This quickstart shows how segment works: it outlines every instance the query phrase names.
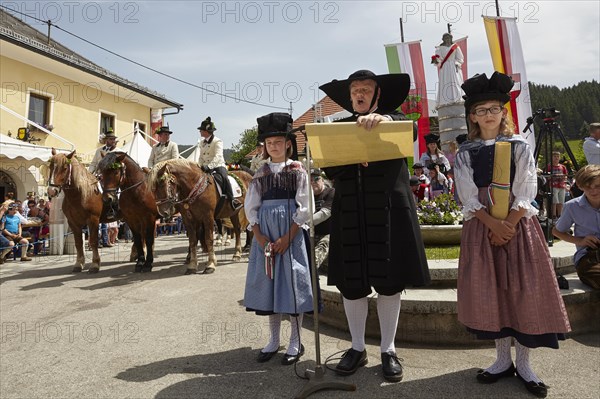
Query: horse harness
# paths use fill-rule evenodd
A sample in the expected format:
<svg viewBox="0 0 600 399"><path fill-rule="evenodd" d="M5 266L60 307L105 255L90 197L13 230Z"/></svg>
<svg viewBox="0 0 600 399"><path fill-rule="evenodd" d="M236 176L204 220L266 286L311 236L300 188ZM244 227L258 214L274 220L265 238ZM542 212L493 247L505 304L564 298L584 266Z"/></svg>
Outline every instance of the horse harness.
<svg viewBox="0 0 600 399"><path fill-rule="evenodd" d="M175 205L184 204L184 208L191 218L191 213L189 210L189 204L193 203L206 189L210 182L207 174L204 175L198 180L185 199L179 200L179 191L171 189L174 182L173 176L167 168L163 176L166 180L166 193L167 197L156 201L157 206L169 203L173 206Z"/></svg>
<svg viewBox="0 0 600 399"><path fill-rule="evenodd" d="M138 182L128 187L121 189L121 187L123 184L125 179L126 173L126 166L124 163L120 162L120 167L116 168L119 172L120 173L119 182L116 188L105 188L101 181L102 188L104 192L116 192L120 189L121 193L136 187L142 184L144 180L142 179Z"/></svg>

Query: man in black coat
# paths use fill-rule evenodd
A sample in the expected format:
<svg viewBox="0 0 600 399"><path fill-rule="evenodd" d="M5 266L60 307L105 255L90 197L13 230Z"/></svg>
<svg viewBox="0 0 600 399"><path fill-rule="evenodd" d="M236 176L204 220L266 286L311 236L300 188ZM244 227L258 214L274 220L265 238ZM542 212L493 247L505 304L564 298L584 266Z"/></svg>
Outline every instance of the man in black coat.
<svg viewBox="0 0 600 399"><path fill-rule="evenodd" d="M399 158L390 160L326 168L325 172L334 181L335 195L332 210L328 278L328 284L337 286L344 298L344 306L352 340L352 348L345 353L335 371L341 375L349 375L368 362L365 346L365 327L368 310L368 299L373 287L378 294L377 305L381 334L381 359L384 378L395 383L403 378L402 367L396 355L394 343L400 309L400 293L407 286L421 286L429 283L430 278L412 192L409 183L409 172L406 159ZM410 77L404 74L375 75L372 71L361 70L352 74L348 79L341 81L335 80L320 87L332 100L354 115L339 122L354 122L365 128L365 135L380 122L407 119L404 115L395 111L407 96L410 86Z"/></svg>

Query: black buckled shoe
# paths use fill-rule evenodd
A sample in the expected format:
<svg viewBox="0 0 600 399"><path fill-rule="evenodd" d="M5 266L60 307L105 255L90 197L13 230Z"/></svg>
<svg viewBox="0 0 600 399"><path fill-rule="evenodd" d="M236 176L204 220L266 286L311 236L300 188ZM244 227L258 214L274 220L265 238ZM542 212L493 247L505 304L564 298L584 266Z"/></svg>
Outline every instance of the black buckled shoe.
<svg viewBox="0 0 600 399"><path fill-rule="evenodd" d="M359 367L366 365L368 361L366 350L364 350L361 352L355 350L351 348L343 355L341 360L335 368L335 372L340 375L347 376L355 373Z"/></svg>
<svg viewBox="0 0 600 399"><path fill-rule="evenodd" d="M281 364L284 365L290 365L296 363L304 353L305 349L303 345L301 344L300 350L298 354L292 355L286 353L282 359Z"/></svg>
<svg viewBox="0 0 600 399"><path fill-rule="evenodd" d="M517 377L522 380L527 390L531 393L537 397L541 398L545 398L547 395L547 387L543 382L525 381L525 380L516 370L516 373Z"/></svg>
<svg viewBox="0 0 600 399"><path fill-rule="evenodd" d="M398 382L402 380L403 376L403 369L399 359L395 353L391 352L381 353L381 359L383 374L384 378L389 381L394 382Z"/></svg>
<svg viewBox="0 0 600 399"><path fill-rule="evenodd" d="M506 377L510 377L514 376L516 370L513 363L511 363L510 367L506 370L502 372L494 374L483 370L478 370L476 377L478 382L485 384L489 384L497 382L500 379Z"/></svg>
<svg viewBox="0 0 600 399"><path fill-rule="evenodd" d="M257 357L257 362L262 363L269 361L278 351L268 352L263 352L262 349L259 353L259 354Z"/></svg>

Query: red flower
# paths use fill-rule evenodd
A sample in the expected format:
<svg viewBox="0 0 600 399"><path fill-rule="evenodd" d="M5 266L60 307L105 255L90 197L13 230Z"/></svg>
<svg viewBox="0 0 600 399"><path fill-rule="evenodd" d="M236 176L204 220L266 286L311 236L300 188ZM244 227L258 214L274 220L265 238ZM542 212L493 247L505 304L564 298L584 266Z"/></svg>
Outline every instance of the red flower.
<svg viewBox="0 0 600 399"><path fill-rule="evenodd" d="M440 56L436 54L436 55L431 56L431 64L435 64L439 63L439 59L441 58Z"/></svg>

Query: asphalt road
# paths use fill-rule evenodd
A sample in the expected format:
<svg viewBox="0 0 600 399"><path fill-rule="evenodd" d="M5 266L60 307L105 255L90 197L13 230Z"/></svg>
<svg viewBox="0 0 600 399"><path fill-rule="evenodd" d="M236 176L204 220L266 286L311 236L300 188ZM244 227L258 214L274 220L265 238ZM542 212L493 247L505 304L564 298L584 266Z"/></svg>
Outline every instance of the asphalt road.
<svg viewBox="0 0 600 399"><path fill-rule="evenodd" d="M268 339L267 320L245 311L242 304L246 262L231 263L232 250L229 246L219 251L217 271L210 275L183 275L186 239L182 235L158 238L154 271L148 274L133 274L133 264L128 262L129 243L102 250L102 266L99 274L72 274L73 255L38 257L32 262L9 261L0 267L0 398L247 398L291 398L307 387L307 381L298 377L315 368L315 338L313 320L306 316L302 335L306 353L296 367L279 364L283 351L268 363L259 364L254 359ZM343 378L326 369L324 380L354 384L357 391L322 390L310 397L319 398L533 398L516 378L504 379L493 385L479 385L475 379L476 370L492 363L495 358L495 348L435 347L412 346L397 342L399 356L403 359L405 379L397 384L385 382L381 376L378 341L368 340L369 364L352 376ZM535 349L531 355L534 368L550 388L548 398L600 398L600 333L568 338L559 350ZM349 347L349 333L320 325L321 361ZM289 323L284 322L282 344L288 343Z"/></svg>

